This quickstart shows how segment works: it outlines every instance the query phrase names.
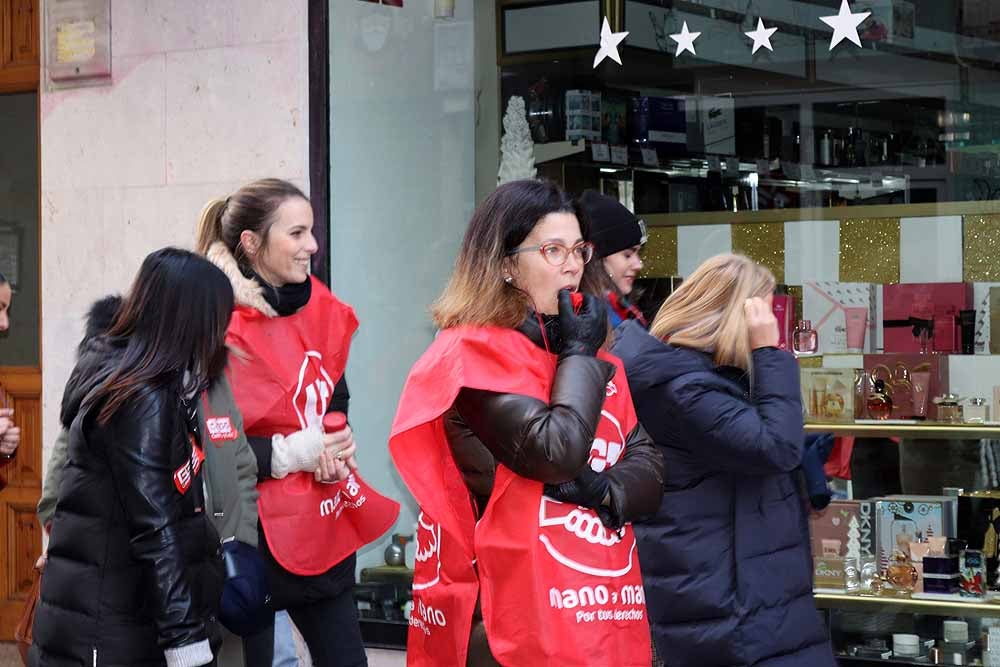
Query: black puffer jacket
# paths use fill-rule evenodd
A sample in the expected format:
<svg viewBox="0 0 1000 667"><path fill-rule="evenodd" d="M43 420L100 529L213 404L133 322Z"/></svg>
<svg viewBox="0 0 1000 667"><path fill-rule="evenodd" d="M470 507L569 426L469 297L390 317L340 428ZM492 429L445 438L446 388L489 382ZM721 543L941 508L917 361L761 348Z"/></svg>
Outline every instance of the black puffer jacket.
<svg viewBox="0 0 1000 667"><path fill-rule="evenodd" d="M84 404L85 397L112 370L121 350L102 337L86 343L65 390L60 421L70 430L68 460L59 492L35 622L31 664L37 667L74 666L184 667L199 664L209 649L213 655L221 642L214 620L224 579L218 536L205 516L201 473L194 474L183 493L174 476L193 460L186 415L177 387L150 387L122 407L105 426L95 419L102 403Z"/></svg>
<svg viewBox="0 0 1000 667"><path fill-rule="evenodd" d="M452 455L480 515L492 494L497 463L503 464L521 476L551 484L560 484L575 477L587 460L605 399L605 386L615 373L613 365L594 357L576 355L559 358L549 404L528 396L462 388L452 409L445 415L445 428ZM626 437L625 454L617 464L602 473L608 484L609 504L598 510L604 520L615 527L656 514L662 494L663 457L640 423ZM532 342L555 353L560 353L562 346L557 317L544 317L545 336L537 318L529 317L519 328ZM478 606L471 630L467 663L471 667L489 667L497 664L489 648Z"/></svg>

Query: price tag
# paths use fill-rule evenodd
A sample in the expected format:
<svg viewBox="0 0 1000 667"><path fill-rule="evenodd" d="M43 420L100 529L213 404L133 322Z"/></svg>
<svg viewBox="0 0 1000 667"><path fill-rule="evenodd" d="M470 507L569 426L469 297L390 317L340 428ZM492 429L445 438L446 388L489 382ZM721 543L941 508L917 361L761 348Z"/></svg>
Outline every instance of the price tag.
<svg viewBox="0 0 1000 667"><path fill-rule="evenodd" d="M883 187L883 175L880 171L876 171L871 174L871 185L874 187Z"/></svg>
<svg viewBox="0 0 1000 667"><path fill-rule="evenodd" d="M628 150L626 146L618 145L610 146L610 158L612 163L627 165L628 163Z"/></svg>
<svg viewBox="0 0 1000 667"><path fill-rule="evenodd" d="M719 156L715 155L708 156L708 168L709 172L721 172L721 162Z"/></svg>
<svg viewBox="0 0 1000 667"><path fill-rule="evenodd" d="M757 174L767 176L770 172L769 161L765 159L761 159L756 161Z"/></svg>
<svg viewBox="0 0 1000 667"><path fill-rule="evenodd" d="M599 162L603 161L604 162L610 161L610 157L609 144L602 142L594 142L591 144L592 156L592 160Z"/></svg>
<svg viewBox="0 0 1000 667"><path fill-rule="evenodd" d="M732 176L738 176L739 172L739 162L738 158L726 158L726 167L727 175Z"/></svg>
<svg viewBox="0 0 1000 667"><path fill-rule="evenodd" d="M641 151L643 163L645 166L655 167L659 166L659 162L657 152L655 148L642 148Z"/></svg>

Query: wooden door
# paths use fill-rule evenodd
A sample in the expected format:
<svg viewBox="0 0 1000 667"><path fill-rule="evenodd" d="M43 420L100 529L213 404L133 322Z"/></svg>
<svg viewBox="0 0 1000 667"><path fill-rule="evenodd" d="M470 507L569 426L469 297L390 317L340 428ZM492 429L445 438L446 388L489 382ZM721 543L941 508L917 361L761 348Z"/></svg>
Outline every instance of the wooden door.
<svg viewBox="0 0 1000 667"><path fill-rule="evenodd" d="M41 551L41 529L34 512L39 498L42 478L41 407L41 374L39 369L16 367L0 368L0 384L8 396L9 406L15 410L15 422L22 430L22 441L14 461L2 470L10 485L0 495L0 613L0 640L11 640L21 613L25 598L33 582L33 566Z"/></svg>
<svg viewBox="0 0 1000 667"><path fill-rule="evenodd" d="M37 90L40 71L39 63L40 45L40 7L39 0L0 0L0 92L22 92Z"/></svg>
<svg viewBox="0 0 1000 667"><path fill-rule="evenodd" d="M9 406L15 410L15 422L22 430L22 441L14 461L1 471L10 484L0 494L0 641L11 640L33 580L33 567L41 549L41 529L36 519L35 508L40 494L42 478L41 367L25 366L0 367L0 386L8 396ZM0 0L0 93L38 93L40 76L40 0ZM40 272L40 256L22 257L23 271ZM37 126L28 130L37 132Z"/></svg>

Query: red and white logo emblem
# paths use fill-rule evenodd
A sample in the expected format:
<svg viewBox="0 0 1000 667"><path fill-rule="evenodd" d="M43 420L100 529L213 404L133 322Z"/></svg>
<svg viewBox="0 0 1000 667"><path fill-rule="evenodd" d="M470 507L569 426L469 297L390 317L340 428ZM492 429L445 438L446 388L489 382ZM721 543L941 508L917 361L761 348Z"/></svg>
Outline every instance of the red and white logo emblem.
<svg viewBox="0 0 1000 667"><path fill-rule="evenodd" d="M315 351L307 351L299 370L297 387L293 399L293 406L301 428L304 429L314 427L322 428L322 420L333 393L334 383L322 365L322 355Z"/></svg>
<svg viewBox="0 0 1000 667"><path fill-rule="evenodd" d="M193 480L197 475L204 460L204 455L200 447L197 446L192 438L192 450L190 459L178 468L173 475L175 486L182 495L186 493L190 487Z"/></svg>
<svg viewBox="0 0 1000 667"><path fill-rule="evenodd" d="M211 417L206 418L206 425L209 439L214 442L237 440L238 434L229 416Z"/></svg>
<svg viewBox="0 0 1000 667"><path fill-rule="evenodd" d="M589 462L592 469L598 473L614 465L619 461L624 450L625 437L620 423L616 417L606 410L602 410L601 417L592 446Z"/></svg>
<svg viewBox="0 0 1000 667"><path fill-rule="evenodd" d="M419 516L416 534L416 540L415 560L417 564L414 575L412 589L418 591L427 589L438 583L440 579L441 561L441 526L431 521L422 511Z"/></svg>
<svg viewBox="0 0 1000 667"><path fill-rule="evenodd" d="M559 563L578 572L595 576L620 577L631 571L636 543L633 535L628 531L629 541L623 541L619 533L604 526L596 512L579 506L558 502L542 495L539 507L539 539L550 556Z"/></svg>

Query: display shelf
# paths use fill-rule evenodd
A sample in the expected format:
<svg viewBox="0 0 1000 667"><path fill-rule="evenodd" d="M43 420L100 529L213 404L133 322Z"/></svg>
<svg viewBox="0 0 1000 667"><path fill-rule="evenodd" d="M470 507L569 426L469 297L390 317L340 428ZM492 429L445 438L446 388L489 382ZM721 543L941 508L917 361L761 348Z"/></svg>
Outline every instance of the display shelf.
<svg viewBox="0 0 1000 667"><path fill-rule="evenodd" d="M1000 425L927 423L805 423L806 432L819 432L832 433L836 435L877 438L891 438L961 440L1000 439Z"/></svg>
<svg viewBox="0 0 1000 667"><path fill-rule="evenodd" d="M943 596L933 599L926 599L882 596L863 596L823 591L814 593L814 599L817 607L823 609L835 609L873 613L907 613L943 616L980 617L1000 617L1000 600L969 600L956 596Z"/></svg>

